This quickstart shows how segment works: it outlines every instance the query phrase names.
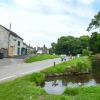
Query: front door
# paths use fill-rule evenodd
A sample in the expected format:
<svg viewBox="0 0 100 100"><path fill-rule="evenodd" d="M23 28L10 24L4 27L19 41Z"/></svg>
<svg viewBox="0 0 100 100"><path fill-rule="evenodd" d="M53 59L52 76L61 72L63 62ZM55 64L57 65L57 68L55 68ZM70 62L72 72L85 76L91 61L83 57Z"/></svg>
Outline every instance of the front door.
<svg viewBox="0 0 100 100"><path fill-rule="evenodd" d="M17 54L20 55L20 48L18 46Z"/></svg>
<svg viewBox="0 0 100 100"><path fill-rule="evenodd" d="M13 56L13 48L14 47L10 46L9 56Z"/></svg>

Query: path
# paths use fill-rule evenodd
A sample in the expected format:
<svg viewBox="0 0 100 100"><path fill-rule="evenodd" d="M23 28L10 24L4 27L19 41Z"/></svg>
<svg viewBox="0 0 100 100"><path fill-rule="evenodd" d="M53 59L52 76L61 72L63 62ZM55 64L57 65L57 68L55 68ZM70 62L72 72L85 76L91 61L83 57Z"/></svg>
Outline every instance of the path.
<svg viewBox="0 0 100 100"><path fill-rule="evenodd" d="M9 80L23 75L38 71L40 71L40 70L50 66L54 64L55 61L56 64L61 62L60 58L55 58L57 59L52 59L41 61L36 62L32 63L21 63L8 66L0 67L0 82Z"/></svg>

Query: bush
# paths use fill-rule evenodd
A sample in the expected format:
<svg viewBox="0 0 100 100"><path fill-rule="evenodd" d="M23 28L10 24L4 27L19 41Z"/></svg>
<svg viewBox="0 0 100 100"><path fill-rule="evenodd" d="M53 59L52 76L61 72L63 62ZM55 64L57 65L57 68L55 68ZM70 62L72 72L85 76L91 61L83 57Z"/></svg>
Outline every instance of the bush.
<svg viewBox="0 0 100 100"><path fill-rule="evenodd" d="M77 62L77 68L78 72L81 72L85 70L83 69L87 66L85 66L85 62Z"/></svg>
<svg viewBox="0 0 100 100"><path fill-rule="evenodd" d="M32 73L30 77L30 80L34 82L38 85L40 85L44 83L45 79L45 74L41 73Z"/></svg>
<svg viewBox="0 0 100 100"><path fill-rule="evenodd" d="M83 49L82 51L82 55L85 56L89 56L89 50L87 49Z"/></svg>
<svg viewBox="0 0 100 100"><path fill-rule="evenodd" d="M71 95L75 95L79 94L79 90L76 88L67 87L64 92L63 94Z"/></svg>

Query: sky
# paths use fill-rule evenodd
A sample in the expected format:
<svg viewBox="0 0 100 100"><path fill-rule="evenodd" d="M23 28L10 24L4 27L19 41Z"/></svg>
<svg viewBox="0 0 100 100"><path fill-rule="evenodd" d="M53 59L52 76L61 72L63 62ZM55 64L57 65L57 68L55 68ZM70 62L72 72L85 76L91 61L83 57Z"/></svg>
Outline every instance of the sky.
<svg viewBox="0 0 100 100"><path fill-rule="evenodd" d="M11 22L11 30L16 33L21 37L23 38L25 43L29 44L34 47L46 45L48 48L51 47L51 43L54 42L56 43L58 38L59 38L62 36L67 36L71 35L72 36L77 37L85 35L91 35L91 33L86 31L87 28L92 19L93 19L94 15L96 15L100 9L99 10L100 4L100 0L0 0L0 24L4 26L9 29L9 28Z"/></svg>

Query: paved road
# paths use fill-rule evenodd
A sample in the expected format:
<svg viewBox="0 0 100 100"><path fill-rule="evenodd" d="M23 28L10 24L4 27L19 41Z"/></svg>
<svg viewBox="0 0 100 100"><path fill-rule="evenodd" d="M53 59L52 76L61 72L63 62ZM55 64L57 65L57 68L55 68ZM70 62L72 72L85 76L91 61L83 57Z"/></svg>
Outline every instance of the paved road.
<svg viewBox="0 0 100 100"><path fill-rule="evenodd" d="M6 58L0 59L0 67L8 66L13 65L19 63L24 63L23 60L24 59L35 55L37 54L30 54L26 55L16 56L10 58Z"/></svg>
<svg viewBox="0 0 100 100"><path fill-rule="evenodd" d="M0 68L6 66L14 65L19 63L23 63L23 59L11 58L2 58L4 59L0 59Z"/></svg>
<svg viewBox="0 0 100 100"><path fill-rule="evenodd" d="M55 59L51 59L37 62L31 63L22 63L16 64L16 63L12 65L0 67L0 82L9 80L23 75L38 71L42 69L50 66L54 64L55 61L56 64L61 62L60 59L61 58L57 58Z"/></svg>

